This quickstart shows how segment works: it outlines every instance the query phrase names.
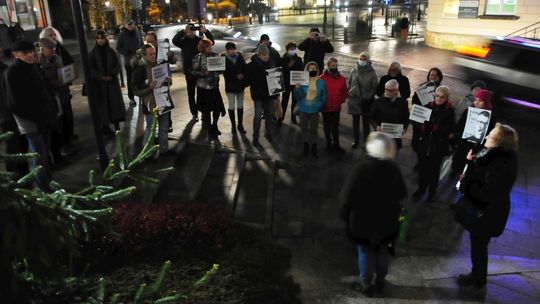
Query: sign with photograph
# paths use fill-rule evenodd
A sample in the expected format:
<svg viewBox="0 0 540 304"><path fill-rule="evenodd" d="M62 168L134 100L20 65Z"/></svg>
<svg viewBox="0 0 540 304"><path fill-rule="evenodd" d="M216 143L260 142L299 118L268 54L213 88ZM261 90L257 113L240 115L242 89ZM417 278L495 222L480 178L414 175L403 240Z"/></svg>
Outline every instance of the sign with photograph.
<svg viewBox="0 0 540 304"><path fill-rule="evenodd" d="M491 117L491 111L488 110L469 107L465 127L462 135L462 139L479 144L481 144L485 138Z"/></svg>
<svg viewBox="0 0 540 304"><path fill-rule="evenodd" d="M265 70L269 74L265 77L267 78L267 82L269 93L270 96L278 94L285 91L284 90L283 80L282 73L282 69L283 68L280 67L276 68Z"/></svg>
<svg viewBox="0 0 540 304"><path fill-rule="evenodd" d="M409 119L420 123L424 123L425 121L429 121L432 111L431 109L415 104L414 103L410 113Z"/></svg>
<svg viewBox="0 0 540 304"><path fill-rule="evenodd" d="M429 82L426 83L421 85L416 89L416 93L422 105L424 106L433 101L434 101L435 97L435 92L436 88L434 84L435 83Z"/></svg>
<svg viewBox="0 0 540 304"><path fill-rule="evenodd" d="M207 70L210 71L224 71L226 67L225 57L223 56L219 56L215 57L207 57Z"/></svg>
<svg viewBox="0 0 540 304"><path fill-rule="evenodd" d="M154 89L153 91L156 103L156 105L159 111L159 115L166 113L170 111L175 107L172 101L171 97L169 93L169 89L168 85L165 84L162 86Z"/></svg>
<svg viewBox="0 0 540 304"><path fill-rule="evenodd" d="M169 76L169 73L168 66L165 62L165 64L161 64L156 66L152 68L152 79L157 82L159 87L160 85L164 83Z"/></svg>
<svg viewBox="0 0 540 304"><path fill-rule="evenodd" d="M388 134L393 138L402 138L403 130L403 124L383 123L381 123L381 131Z"/></svg>
<svg viewBox="0 0 540 304"><path fill-rule="evenodd" d="M294 85L298 84L303 85L308 85L309 83L309 72L307 71L290 71L290 85Z"/></svg>

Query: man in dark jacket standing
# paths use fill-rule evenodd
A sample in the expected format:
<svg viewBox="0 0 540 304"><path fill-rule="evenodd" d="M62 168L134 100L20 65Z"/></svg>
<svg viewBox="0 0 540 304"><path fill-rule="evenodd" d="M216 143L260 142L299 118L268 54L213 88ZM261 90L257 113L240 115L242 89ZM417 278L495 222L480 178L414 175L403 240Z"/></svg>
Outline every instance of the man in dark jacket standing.
<svg viewBox="0 0 540 304"><path fill-rule="evenodd" d="M198 121L197 114L198 111L195 96L196 80L191 73L192 63L194 58L198 53L197 47L200 41L205 37L210 40L214 45L215 41L211 33L204 25L199 25L201 36L197 36L196 33L197 28L193 23L189 23L185 29L180 31L174 36L172 41L175 46L179 47L182 51L182 57L183 69L186 79L190 111L193 116L193 120Z"/></svg>
<svg viewBox="0 0 540 304"><path fill-rule="evenodd" d="M266 70L271 69L275 67L271 60L268 48L264 45L260 45L257 50L257 54L252 56L251 61L247 66L246 73L246 78L247 82L250 86L250 91L255 107L255 111L253 121L253 146L259 146L259 136L261 121L261 116L264 109L265 121L265 136L269 142L272 142L273 120L271 117L273 112L273 102L280 96L278 95L270 96L266 77L267 73Z"/></svg>
<svg viewBox="0 0 540 304"><path fill-rule="evenodd" d="M137 50L141 48L142 44L142 36L136 27L134 21L130 19L124 21L125 25L118 36L116 44L116 49L124 58L124 65L126 72L127 83L128 91L128 96L130 100L130 105L135 106L136 104L134 99L134 95L132 81L132 75L133 71L132 60L136 55Z"/></svg>
<svg viewBox="0 0 540 304"><path fill-rule="evenodd" d="M376 90L376 95L380 97L384 96L385 89L385 85L389 80L394 79L398 82L399 86L399 91L402 98L407 100L410 97L411 91L409 80L406 76L402 75L401 70L401 63L395 61L390 64L387 75L381 77Z"/></svg>
<svg viewBox="0 0 540 304"><path fill-rule="evenodd" d="M286 51L281 60L282 60L281 65L282 67L284 86L285 91L282 94L282 99L281 104L283 113L283 117L278 119L278 127L280 127L286 113L290 96L292 100L291 111L291 121L295 124L297 123L296 116L293 112L297 102L294 94L291 94L295 86L290 85L290 71L304 71L302 60L296 53L297 44L293 42L289 42L286 46Z"/></svg>
<svg viewBox="0 0 540 304"><path fill-rule="evenodd" d="M18 126L20 133L26 135L27 140L31 151L39 154L39 157L32 159L32 168L34 169L39 166L43 167L37 175L37 184L40 189L47 192L51 191L49 184L51 180L51 173L49 161L49 153L50 131L56 121L58 110L51 90L48 86L44 76L38 66L34 64L34 45L26 41L19 41L13 45L13 52L16 59L14 63L6 70L3 85L6 91L6 99L8 108L13 114Z"/></svg>
<svg viewBox="0 0 540 304"><path fill-rule="evenodd" d="M309 37L307 38L298 45L298 49L305 52L304 57L304 63L308 62L313 61L317 63L319 67L324 67L324 61L325 53L331 53L335 51L332 45L325 35L320 33L319 28L311 28L310 30ZM322 69L320 69L322 74Z"/></svg>
<svg viewBox="0 0 540 304"><path fill-rule="evenodd" d="M269 37L267 34L262 34L260 38L260 41L258 45L264 44L268 48L271 60L272 60L275 65L275 67L280 67L282 63L282 60L280 55L278 51L273 47Z"/></svg>

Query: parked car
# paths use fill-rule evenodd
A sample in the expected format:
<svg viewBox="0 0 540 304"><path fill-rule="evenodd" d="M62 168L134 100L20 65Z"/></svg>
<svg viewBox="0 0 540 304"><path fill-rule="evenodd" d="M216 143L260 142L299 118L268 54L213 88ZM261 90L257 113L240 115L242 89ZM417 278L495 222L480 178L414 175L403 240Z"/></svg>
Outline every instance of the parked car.
<svg viewBox="0 0 540 304"><path fill-rule="evenodd" d="M225 44L228 42L234 42L236 45L238 50L242 52L245 58L248 59L253 55L256 49L258 42L257 38L245 36L240 32L224 26L210 24L204 26L209 30L210 30L215 40L215 43L213 47L213 51L219 54L220 53L225 52ZM160 42L167 38L171 42L170 46L173 53L178 56L177 70L182 68L181 51L180 49L172 44L173 37L181 30L185 29L186 24L176 24L172 25L156 26L152 29L156 32L158 38L158 42ZM273 45L279 52L280 48L279 45L273 43ZM173 72L176 67L172 67Z"/></svg>
<svg viewBox="0 0 540 304"><path fill-rule="evenodd" d="M490 89L494 90L496 94L513 103L534 108L540 109L540 41L518 37L498 37L492 39L487 47L480 48L472 47L459 47L453 62L462 69L469 80L481 79L486 81Z"/></svg>

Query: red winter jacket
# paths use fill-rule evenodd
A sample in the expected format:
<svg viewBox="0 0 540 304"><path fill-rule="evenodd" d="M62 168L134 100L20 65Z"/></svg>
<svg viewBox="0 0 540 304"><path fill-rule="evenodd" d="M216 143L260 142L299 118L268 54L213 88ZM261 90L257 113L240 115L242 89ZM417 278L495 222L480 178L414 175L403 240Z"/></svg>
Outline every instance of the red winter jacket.
<svg viewBox="0 0 540 304"><path fill-rule="evenodd" d="M336 78L332 78L326 70L320 77L324 81L326 92L326 101L322 110L324 112L336 112L341 110L341 104L345 102L348 96L348 91L346 81L344 77L340 75Z"/></svg>

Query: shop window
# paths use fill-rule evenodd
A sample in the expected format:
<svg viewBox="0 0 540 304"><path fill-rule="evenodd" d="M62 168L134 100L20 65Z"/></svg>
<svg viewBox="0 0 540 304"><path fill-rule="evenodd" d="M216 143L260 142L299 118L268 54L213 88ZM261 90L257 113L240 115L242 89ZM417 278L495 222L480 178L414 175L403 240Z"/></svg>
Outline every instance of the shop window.
<svg viewBox="0 0 540 304"><path fill-rule="evenodd" d="M486 3L485 15L515 15L516 13L517 4L517 0L487 0Z"/></svg>
<svg viewBox="0 0 540 304"><path fill-rule="evenodd" d="M7 0L7 8L9 11L11 21L18 22L21 27L25 30L32 30L46 27L47 23L45 17L45 13L44 9L43 0L17 0L19 1Z"/></svg>

